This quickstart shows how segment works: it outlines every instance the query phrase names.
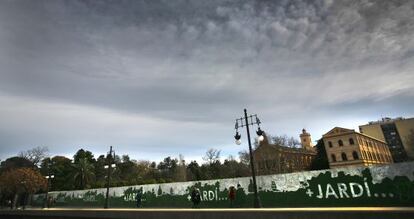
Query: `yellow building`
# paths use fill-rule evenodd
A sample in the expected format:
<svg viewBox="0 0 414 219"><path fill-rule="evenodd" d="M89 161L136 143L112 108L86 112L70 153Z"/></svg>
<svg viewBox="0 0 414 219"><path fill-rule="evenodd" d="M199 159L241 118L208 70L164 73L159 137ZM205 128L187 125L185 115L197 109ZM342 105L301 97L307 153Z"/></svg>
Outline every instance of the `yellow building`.
<svg viewBox="0 0 414 219"><path fill-rule="evenodd" d="M301 171L310 170L312 162L316 155L316 150L312 146L311 137L309 133L308 134L304 128L300 137L301 137L302 147L300 148L289 147L287 146L275 144L270 143L266 135L264 135L264 140L260 142L258 147L253 151L253 155L256 169L258 175L263 175L284 173L288 173Z"/></svg>
<svg viewBox="0 0 414 219"><path fill-rule="evenodd" d="M387 142L393 158L394 162L402 162L410 160L414 160L414 118L404 118L400 117L394 119L388 118L384 118L380 121L370 122L368 124L359 126L360 132L370 136L372 136L383 141Z"/></svg>
<svg viewBox="0 0 414 219"><path fill-rule="evenodd" d="M385 164L393 162L390 152L385 141L383 141L367 135L359 133L354 130L336 127L331 130L322 136L328 158L330 168L340 167L353 165L354 166L367 166L377 164Z"/></svg>

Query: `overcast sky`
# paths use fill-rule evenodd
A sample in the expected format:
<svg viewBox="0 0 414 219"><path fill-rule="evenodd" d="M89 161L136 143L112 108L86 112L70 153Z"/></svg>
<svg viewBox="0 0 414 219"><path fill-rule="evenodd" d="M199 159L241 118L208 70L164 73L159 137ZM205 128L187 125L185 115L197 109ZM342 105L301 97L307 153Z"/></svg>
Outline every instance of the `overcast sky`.
<svg viewBox="0 0 414 219"><path fill-rule="evenodd" d="M358 125L387 116L414 117L414 0L352 1L312 0L282 1L218 0L82 1L0 0L0 159L5 159L22 151L38 146L48 146L51 155L63 155L71 157L80 147L91 151L97 156L106 153L112 144L117 154L128 154L132 159L161 160L165 157L183 154L186 160L200 159L208 148L220 149L224 158L247 148L246 133L242 132L243 145L234 145L234 120L242 116L244 107L261 118L263 130L272 135L286 134L297 138L303 127L307 129L315 140L335 126L358 129Z"/></svg>

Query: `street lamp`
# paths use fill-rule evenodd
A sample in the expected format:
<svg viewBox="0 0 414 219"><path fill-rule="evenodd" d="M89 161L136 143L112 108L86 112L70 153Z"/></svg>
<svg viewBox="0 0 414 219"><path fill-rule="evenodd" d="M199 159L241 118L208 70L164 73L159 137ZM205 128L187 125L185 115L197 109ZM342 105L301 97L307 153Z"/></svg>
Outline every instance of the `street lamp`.
<svg viewBox="0 0 414 219"><path fill-rule="evenodd" d="M109 206L109 193L110 181L112 168L115 168L117 164L113 163L115 156L115 151L112 150L112 146L110 146L110 151L108 152L106 162L107 160L107 165L104 166L105 169L108 169L107 176L107 185L106 196L104 208L107 209Z"/></svg>
<svg viewBox="0 0 414 219"><path fill-rule="evenodd" d="M254 115L247 116L247 111L248 110L244 109L244 117L237 119L236 120L235 128L236 130L235 140L237 145L241 145L241 136L238 131L239 126L240 127L246 127L248 143L249 147L250 163L252 174L253 181L254 197L254 206L255 208L259 208L261 207L261 203L258 195L257 188L254 163L254 158L252 152L251 142L250 135L249 126L253 126L255 123L258 127L258 129L256 132L258 136L258 141L263 141L264 139L263 133L264 133L260 128L260 121L256 114Z"/></svg>
<svg viewBox="0 0 414 219"><path fill-rule="evenodd" d="M47 162L47 176L44 177L47 179L47 190L44 202L44 204L43 208L48 208L50 207L49 202L49 195L48 195L50 188L51 183L51 179L55 178L53 177L55 176L51 174L50 170L52 163L50 159L50 157Z"/></svg>

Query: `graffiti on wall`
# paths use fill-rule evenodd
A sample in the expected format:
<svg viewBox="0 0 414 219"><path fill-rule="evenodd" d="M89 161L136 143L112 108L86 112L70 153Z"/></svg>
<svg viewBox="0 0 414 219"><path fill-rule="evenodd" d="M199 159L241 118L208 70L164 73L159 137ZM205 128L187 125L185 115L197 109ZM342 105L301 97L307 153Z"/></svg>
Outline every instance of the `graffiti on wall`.
<svg viewBox="0 0 414 219"><path fill-rule="evenodd" d="M261 176L257 177L259 196L264 207L285 207L340 206L414 206L414 162L364 168L347 168L319 171L315 171L286 174ZM253 189L251 177L191 182L172 183L116 187L110 189L110 207L135 207L137 194L140 193L142 207L192 207L190 192L195 187L200 190L201 202L201 207L209 207L214 208L229 207L228 193L231 186L236 187L235 199L231 207L251 207L253 202ZM104 206L106 189L94 189L90 190L52 192L48 194L55 199L55 205L61 207L69 206L100 207ZM33 200L34 205L41 205L45 195L36 195Z"/></svg>

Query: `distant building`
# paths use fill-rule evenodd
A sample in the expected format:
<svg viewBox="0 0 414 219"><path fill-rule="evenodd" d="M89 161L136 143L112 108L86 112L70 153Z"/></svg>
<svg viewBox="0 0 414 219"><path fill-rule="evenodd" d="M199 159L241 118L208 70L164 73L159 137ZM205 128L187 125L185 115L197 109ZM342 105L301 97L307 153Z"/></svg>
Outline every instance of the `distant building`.
<svg viewBox="0 0 414 219"><path fill-rule="evenodd" d="M322 136L328 159L330 168L349 166L366 166L378 164L386 164L393 163L390 151L385 141L357 132L354 130L336 127L331 130Z"/></svg>
<svg viewBox="0 0 414 219"><path fill-rule="evenodd" d="M389 148L391 152L394 162L402 162L410 160L414 160L414 118L404 118L400 117L395 119L387 118L382 118L382 120L367 123L369 124L359 126L360 132L376 138L381 140L387 142Z"/></svg>
<svg viewBox="0 0 414 219"><path fill-rule="evenodd" d="M311 166L312 162L316 155L316 151L313 147L310 134L303 128L301 136L302 148L297 148L289 147L270 143L266 135L264 140L260 142L258 147L253 153L257 174L260 175L287 173L309 170Z"/></svg>

